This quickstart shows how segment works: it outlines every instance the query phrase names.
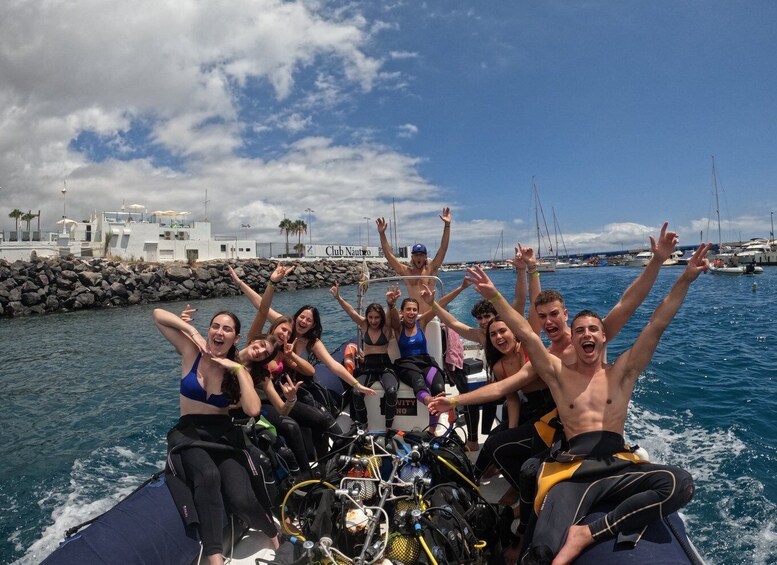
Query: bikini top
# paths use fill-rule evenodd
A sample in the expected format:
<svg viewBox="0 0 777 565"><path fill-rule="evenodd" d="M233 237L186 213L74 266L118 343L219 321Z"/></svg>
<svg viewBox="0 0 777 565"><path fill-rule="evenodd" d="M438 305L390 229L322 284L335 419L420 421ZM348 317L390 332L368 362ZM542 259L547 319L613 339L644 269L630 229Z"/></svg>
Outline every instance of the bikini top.
<svg viewBox="0 0 777 565"><path fill-rule="evenodd" d="M375 343L373 342L369 334L369 330L364 332L363 339L364 345L373 346L383 346L388 345L389 341L384 332L381 329L380 336Z"/></svg>
<svg viewBox="0 0 777 565"><path fill-rule="evenodd" d="M271 376L275 377L283 374L284 370L284 367L283 360L278 360L275 365L274 369L269 370Z"/></svg>
<svg viewBox="0 0 777 565"><path fill-rule="evenodd" d="M424 355L428 354L427 344L425 336L418 322L416 322L416 333L412 336L407 336L405 332L406 329L403 325L399 338L397 342L401 357L407 357L415 355Z"/></svg>
<svg viewBox="0 0 777 565"><path fill-rule="evenodd" d="M201 386L197 377L197 369L203 353L199 353L190 372L181 379L180 384L180 394L189 399L211 405L220 408L227 408L232 404L226 394L212 394L208 397L206 390Z"/></svg>

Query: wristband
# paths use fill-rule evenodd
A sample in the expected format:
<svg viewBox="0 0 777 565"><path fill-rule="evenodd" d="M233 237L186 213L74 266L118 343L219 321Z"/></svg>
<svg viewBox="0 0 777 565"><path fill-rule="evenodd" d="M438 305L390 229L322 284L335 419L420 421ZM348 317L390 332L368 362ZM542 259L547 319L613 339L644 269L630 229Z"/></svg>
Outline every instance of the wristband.
<svg viewBox="0 0 777 565"><path fill-rule="evenodd" d="M502 297L501 293L497 292L497 293L495 296L488 300L488 303L493 305L494 304Z"/></svg>
<svg viewBox="0 0 777 565"><path fill-rule="evenodd" d="M285 400L285 404L292 405L296 403L297 402L297 398L296 397L292 399L287 399Z"/></svg>
<svg viewBox="0 0 777 565"><path fill-rule="evenodd" d="M433 309L435 306L440 307L439 303L435 301L434 300L431 306Z"/></svg>
<svg viewBox="0 0 777 565"><path fill-rule="evenodd" d="M530 275L534 276L535 274L538 279L540 276L540 272L535 270L530 273Z"/></svg>
<svg viewBox="0 0 777 565"><path fill-rule="evenodd" d="M267 285L268 287L272 287L274 290L276 287L276 283L275 283L270 279L269 278Z"/></svg>
<svg viewBox="0 0 777 565"><path fill-rule="evenodd" d="M234 366L229 369L230 371L236 374L242 369L244 369L244 366L241 364L239 364Z"/></svg>
<svg viewBox="0 0 777 565"><path fill-rule="evenodd" d="M538 272L536 266L532 267L534 268L529 268L527 269L527 273L530 274L530 275L536 273L534 272Z"/></svg>
<svg viewBox="0 0 777 565"><path fill-rule="evenodd" d="M451 405L451 409L455 409L458 405L458 396L452 396L449 400L449 401Z"/></svg>

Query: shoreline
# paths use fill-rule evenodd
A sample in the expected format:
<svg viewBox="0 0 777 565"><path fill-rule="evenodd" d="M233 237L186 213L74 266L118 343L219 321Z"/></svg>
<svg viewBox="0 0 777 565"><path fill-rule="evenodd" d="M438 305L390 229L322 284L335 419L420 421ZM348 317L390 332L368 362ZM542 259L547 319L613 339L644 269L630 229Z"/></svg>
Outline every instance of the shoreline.
<svg viewBox="0 0 777 565"><path fill-rule="evenodd" d="M40 258L28 261L14 261L0 260L0 317L16 317L92 309L123 307L172 300L198 300L240 295L241 291L232 281L227 266L232 266L241 278L255 290L262 292L277 261L267 259L219 260L192 264L172 263L127 262L98 258L80 259L76 258L54 259ZM299 260L283 261L296 266L296 270L278 285L279 290L287 291L299 289L330 287L336 280L343 286L357 283L362 267L362 260L333 259ZM387 263L367 261L370 277L375 278L394 275Z"/></svg>

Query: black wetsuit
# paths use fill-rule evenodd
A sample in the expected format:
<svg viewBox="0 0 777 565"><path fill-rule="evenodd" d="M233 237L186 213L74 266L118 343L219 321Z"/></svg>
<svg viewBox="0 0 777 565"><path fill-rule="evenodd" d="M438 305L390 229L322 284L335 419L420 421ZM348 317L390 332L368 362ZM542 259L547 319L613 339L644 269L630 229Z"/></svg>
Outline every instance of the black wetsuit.
<svg viewBox="0 0 777 565"><path fill-rule="evenodd" d="M549 564L564 544L569 528L587 515L596 504L605 501L620 502L614 509L588 526L596 541L614 537L620 533L630 534L640 532L651 522L678 510L686 505L692 497L694 488L691 475L678 467L635 462L621 435L604 431L579 434L569 440L567 450L553 452L540 471L540 477L547 470L559 475L562 468L569 477L553 485L542 501L535 529L528 550L521 563L525 565Z"/></svg>
<svg viewBox="0 0 777 565"><path fill-rule="evenodd" d="M364 386L369 387L378 380L384 390L385 416L386 428L392 428L396 410L399 382L388 354L369 354L364 357L364 362L354 372L354 376ZM352 397L355 415L355 421L361 424L366 424L368 420L368 415L363 395L355 393ZM389 342L381 332L381 336L385 342L380 339L375 344L368 342L368 333L365 333L364 341L365 345L384 345Z"/></svg>
<svg viewBox="0 0 777 565"><path fill-rule="evenodd" d="M222 542L223 517L225 509L239 517L242 521L272 537L278 534L270 512L271 504L265 482L273 480L266 473L261 459L265 458L258 449L245 440L242 429L234 425L228 415L208 415L193 414L180 417L178 424L168 432L168 457L166 469L168 485L184 520L188 522L198 522L204 556L223 553ZM223 445L211 448L189 445L193 442L209 442Z"/></svg>

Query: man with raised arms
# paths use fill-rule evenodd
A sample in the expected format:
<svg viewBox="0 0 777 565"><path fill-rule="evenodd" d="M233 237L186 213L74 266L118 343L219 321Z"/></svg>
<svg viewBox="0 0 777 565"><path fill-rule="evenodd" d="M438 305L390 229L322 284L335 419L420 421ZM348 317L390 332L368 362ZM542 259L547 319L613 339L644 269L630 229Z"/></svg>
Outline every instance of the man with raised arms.
<svg viewBox="0 0 777 565"><path fill-rule="evenodd" d="M395 256L386 235L388 223L384 218L378 218L376 222L384 255L392 268L399 276L436 276L439 269L443 262L449 244L450 234L451 215L450 208L445 207L439 218L444 222L444 228L440 246L434 258L429 263L427 249L423 244L417 243L412 248L410 265L402 264ZM421 283L433 285L435 284L427 279L410 279L405 281L409 297L415 299L421 307L421 314L429 309L426 304L420 301L420 293Z"/></svg>
<svg viewBox="0 0 777 565"><path fill-rule="evenodd" d="M679 241L676 232L667 230L669 223L665 222L662 226L657 242L651 235L650 239L653 258L626 290L619 301L603 319L604 330L610 342L615 337L648 295L664 262L674 250ZM546 384L538 377L531 364L525 364L519 372L504 379L464 394L448 398L443 395L435 396L428 408L433 414L445 412L458 405L466 406L477 405L496 400L520 390L535 391L548 388ZM542 329L551 341L548 352L570 363L574 361L574 352L568 320L568 313L562 295L554 290L541 291L532 303ZM514 488L533 483L531 471L524 477L521 468L528 458L541 452L550 438L541 438L533 422L529 422L521 428L525 434L522 440L514 442L515 449L503 448L502 459L507 463L502 472ZM519 532L523 533L528 525L532 508L534 489L520 489L528 492L521 492L520 519ZM552 420L552 412L542 420ZM553 430L545 426L551 434Z"/></svg>
<svg viewBox="0 0 777 565"><path fill-rule="evenodd" d="M652 259L637 278L626 290L619 301L602 320L609 342L616 336L650 292L664 261L671 255L679 241L676 232L667 230L669 222L664 222L657 241L651 236ZM554 290L547 290L539 293L533 305L542 327L551 342L548 352L565 360L574 361L574 350L572 346L571 331L568 325L568 313L562 295ZM430 410L444 412L450 409L452 405L468 405L489 402L516 391L538 378L530 365L526 365L520 372L497 383L493 383L469 393L452 398L438 397L430 405Z"/></svg>
<svg viewBox="0 0 777 565"><path fill-rule="evenodd" d="M705 255L712 245L708 243L699 247L670 291L659 305L631 348L622 353L612 365L605 361L605 348L608 338L601 318L589 309L581 311L572 321L572 344L575 359L568 362L548 352L527 321L516 313L480 268L469 269L468 277L480 294L495 305L498 313L525 345L533 368L548 385L557 404L566 440L565 451L555 450L543 467L553 471L552 477L540 474L538 503L540 511L535 533L523 563L562 565L572 563L585 547L599 540L642 531L649 523L686 506L693 494L693 480L689 473L676 467L642 462L625 446L623 435L628 407L637 378L648 365L665 330L678 311L692 282L710 267ZM605 499L616 500L620 503L606 515L587 525L578 525L596 503Z"/></svg>

